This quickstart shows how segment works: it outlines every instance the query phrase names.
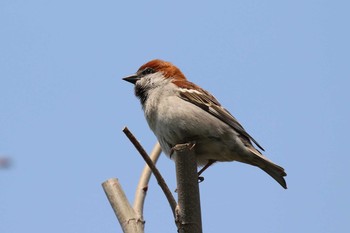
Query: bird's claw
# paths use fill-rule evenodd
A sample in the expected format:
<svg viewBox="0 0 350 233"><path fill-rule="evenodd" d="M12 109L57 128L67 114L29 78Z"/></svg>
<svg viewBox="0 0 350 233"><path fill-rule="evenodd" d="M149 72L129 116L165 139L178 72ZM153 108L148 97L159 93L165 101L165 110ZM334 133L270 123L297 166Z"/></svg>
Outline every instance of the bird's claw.
<svg viewBox="0 0 350 233"><path fill-rule="evenodd" d="M177 151L186 149L187 147L190 151L191 150L195 147L196 143L194 142L188 142L190 143L178 144L174 145L176 146L171 147L170 153L169 156L171 160L173 153Z"/></svg>
<svg viewBox="0 0 350 233"><path fill-rule="evenodd" d="M204 181L204 177L202 176L198 176L198 183L200 183Z"/></svg>

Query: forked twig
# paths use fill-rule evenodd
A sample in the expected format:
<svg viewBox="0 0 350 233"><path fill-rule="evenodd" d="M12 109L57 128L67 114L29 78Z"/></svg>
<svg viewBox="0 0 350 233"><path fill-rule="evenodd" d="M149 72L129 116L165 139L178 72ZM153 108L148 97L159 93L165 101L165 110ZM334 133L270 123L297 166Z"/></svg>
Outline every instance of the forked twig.
<svg viewBox="0 0 350 233"><path fill-rule="evenodd" d="M123 130L125 134L133 144L145 161L151 170L165 195L168 201L173 213L173 216L176 217L175 209L177 204L172 194L165 181L161 175L159 171L154 164L146 152L138 141L134 136L129 130L126 126Z"/></svg>
<svg viewBox="0 0 350 233"><path fill-rule="evenodd" d="M146 164L141 174L138 185L136 190L133 208L138 216L140 217L138 218L142 218L143 214L143 209L146 196L148 189L148 185L152 172L147 164ZM149 156L153 163L155 165L161 153L161 148L158 142L157 142Z"/></svg>
<svg viewBox="0 0 350 233"><path fill-rule="evenodd" d="M124 233L144 233L144 222L142 218L138 217L137 213L134 210L129 203L127 198L119 182L116 178L111 178L102 183L103 188L107 197Z"/></svg>

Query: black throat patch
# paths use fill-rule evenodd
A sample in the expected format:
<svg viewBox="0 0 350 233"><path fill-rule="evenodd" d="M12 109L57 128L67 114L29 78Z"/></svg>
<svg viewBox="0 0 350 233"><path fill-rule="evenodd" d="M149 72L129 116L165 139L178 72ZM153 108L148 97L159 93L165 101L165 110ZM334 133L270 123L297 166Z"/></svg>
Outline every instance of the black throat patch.
<svg viewBox="0 0 350 233"><path fill-rule="evenodd" d="M139 85L135 85L135 92L136 98L137 96L140 100L143 107L147 99L148 93L147 88L145 88Z"/></svg>

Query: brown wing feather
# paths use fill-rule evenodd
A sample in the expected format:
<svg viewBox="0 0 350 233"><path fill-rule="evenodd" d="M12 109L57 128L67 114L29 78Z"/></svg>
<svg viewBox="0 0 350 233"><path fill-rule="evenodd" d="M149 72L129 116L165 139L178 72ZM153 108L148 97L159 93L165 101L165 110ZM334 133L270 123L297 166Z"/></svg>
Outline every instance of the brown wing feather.
<svg viewBox="0 0 350 233"><path fill-rule="evenodd" d="M199 107L221 120L230 126L240 134L243 139L251 145L250 139L260 148L263 152L264 150L258 143L255 139L248 134L240 123L224 108L220 104L215 98L206 91L202 89L199 91L190 91L184 88L179 93L181 98Z"/></svg>

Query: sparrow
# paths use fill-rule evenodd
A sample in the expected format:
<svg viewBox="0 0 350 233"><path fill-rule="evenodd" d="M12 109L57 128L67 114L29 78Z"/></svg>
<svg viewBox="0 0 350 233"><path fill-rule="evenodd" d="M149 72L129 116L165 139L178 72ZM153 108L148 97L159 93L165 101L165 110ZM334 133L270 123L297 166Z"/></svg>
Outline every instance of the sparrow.
<svg viewBox="0 0 350 233"><path fill-rule="evenodd" d="M261 151L265 151L259 144L243 127L232 114L223 107L210 93L193 83L187 80L183 73L175 66L172 63L156 59L148 62L141 66L136 73L122 79L133 84L134 84L135 95L139 98L146 119L150 128L154 133L158 140L164 153L171 158L172 148L176 145L191 142L195 142L194 151L196 158L197 165L201 167L204 166L199 173L200 174L207 168L215 162L236 161L255 166L263 170L279 183L283 188L288 189L284 177L286 174L283 168L274 163L263 155L259 150L254 147L253 142Z"/></svg>

